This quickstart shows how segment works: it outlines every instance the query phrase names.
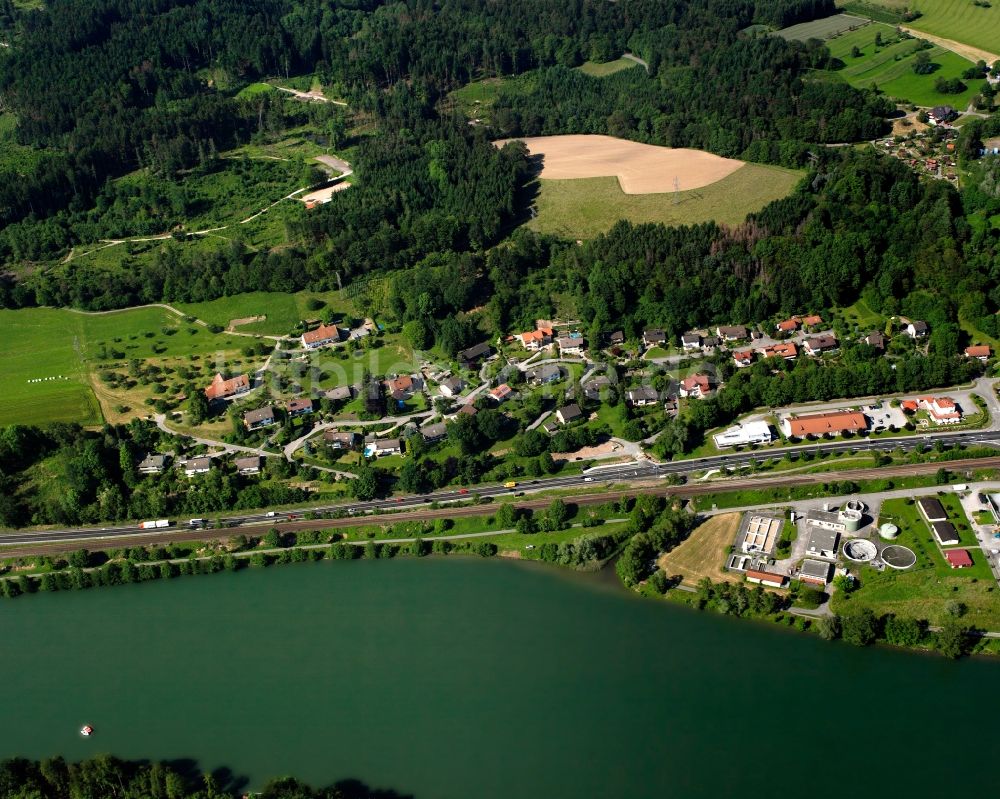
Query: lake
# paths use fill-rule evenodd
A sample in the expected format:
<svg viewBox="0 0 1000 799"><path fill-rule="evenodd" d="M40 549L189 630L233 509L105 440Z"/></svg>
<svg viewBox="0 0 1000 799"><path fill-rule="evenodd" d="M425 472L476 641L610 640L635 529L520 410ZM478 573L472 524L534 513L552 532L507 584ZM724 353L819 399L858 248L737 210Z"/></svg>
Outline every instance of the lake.
<svg viewBox="0 0 1000 799"><path fill-rule="evenodd" d="M519 799L772 796L778 791L811 796L985 794L996 782L987 756L997 734L992 687L1000 676L1000 663L984 660L953 661L879 649L860 650L767 625L734 620L631 597L601 579L527 564L453 557L304 564L73 593L39 595L0 603L0 708L0 755L85 757L106 751L125 758L194 759L203 770L227 767L257 786L270 776L291 774L318 785L349 778L425 799ZM90 740L77 735L84 722L97 728Z"/></svg>

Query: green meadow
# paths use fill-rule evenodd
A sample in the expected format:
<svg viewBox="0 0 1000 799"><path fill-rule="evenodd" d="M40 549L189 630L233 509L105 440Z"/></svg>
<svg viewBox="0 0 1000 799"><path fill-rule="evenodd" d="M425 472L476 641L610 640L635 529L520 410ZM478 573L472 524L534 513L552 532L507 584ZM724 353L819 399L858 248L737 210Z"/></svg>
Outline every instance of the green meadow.
<svg viewBox="0 0 1000 799"><path fill-rule="evenodd" d="M971 0L866 0L864 5L887 10L890 14L901 15L906 8L920 13L917 19L905 23L907 27L1000 54L1000 4L994 2L976 6ZM866 13L866 9L857 4L838 1L838 5L859 6L851 9L855 13Z"/></svg>

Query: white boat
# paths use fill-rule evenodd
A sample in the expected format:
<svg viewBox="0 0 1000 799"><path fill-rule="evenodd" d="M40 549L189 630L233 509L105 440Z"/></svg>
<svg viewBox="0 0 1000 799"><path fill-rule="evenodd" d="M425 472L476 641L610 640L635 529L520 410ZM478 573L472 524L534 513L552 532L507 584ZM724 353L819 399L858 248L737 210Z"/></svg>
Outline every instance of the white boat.
<svg viewBox="0 0 1000 799"><path fill-rule="evenodd" d="M91 736L94 732L93 727L89 725L85 725L80 729L80 734L85 737Z"/></svg>

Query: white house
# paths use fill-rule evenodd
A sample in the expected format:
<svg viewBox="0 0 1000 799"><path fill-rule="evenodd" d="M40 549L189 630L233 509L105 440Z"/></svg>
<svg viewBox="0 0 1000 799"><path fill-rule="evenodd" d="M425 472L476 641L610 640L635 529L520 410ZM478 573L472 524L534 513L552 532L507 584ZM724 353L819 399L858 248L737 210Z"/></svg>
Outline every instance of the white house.
<svg viewBox="0 0 1000 799"><path fill-rule="evenodd" d="M771 442L775 438L770 424L764 421L753 421L743 424L737 424L713 436L716 446L720 448L743 445L766 444Z"/></svg>
<svg viewBox="0 0 1000 799"><path fill-rule="evenodd" d="M207 457L191 458L184 465L185 476L191 477L200 474L204 474L209 472L211 468L211 458Z"/></svg>

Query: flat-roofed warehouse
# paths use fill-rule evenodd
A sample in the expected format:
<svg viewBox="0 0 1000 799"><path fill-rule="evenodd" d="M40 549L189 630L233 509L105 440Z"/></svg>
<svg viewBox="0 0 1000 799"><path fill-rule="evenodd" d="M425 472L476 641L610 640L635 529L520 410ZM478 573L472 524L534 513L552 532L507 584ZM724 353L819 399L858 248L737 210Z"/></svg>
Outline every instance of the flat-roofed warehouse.
<svg viewBox="0 0 1000 799"><path fill-rule="evenodd" d="M939 500L932 497L919 498L916 503L920 512L928 523L941 522L947 521L947 513Z"/></svg>
<svg viewBox="0 0 1000 799"><path fill-rule="evenodd" d="M954 525L948 521L942 522L932 522L930 525L935 537L942 546L954 545L960 542L959 536Z"/></svg>
<svg viewBox="0 0 1000 799"><path fill-rule="evenodd" d="M813 559L805 559L799 570L799 579L803 582L821 586L825 586L828 581L831 567L830 563Z"/></svg>

